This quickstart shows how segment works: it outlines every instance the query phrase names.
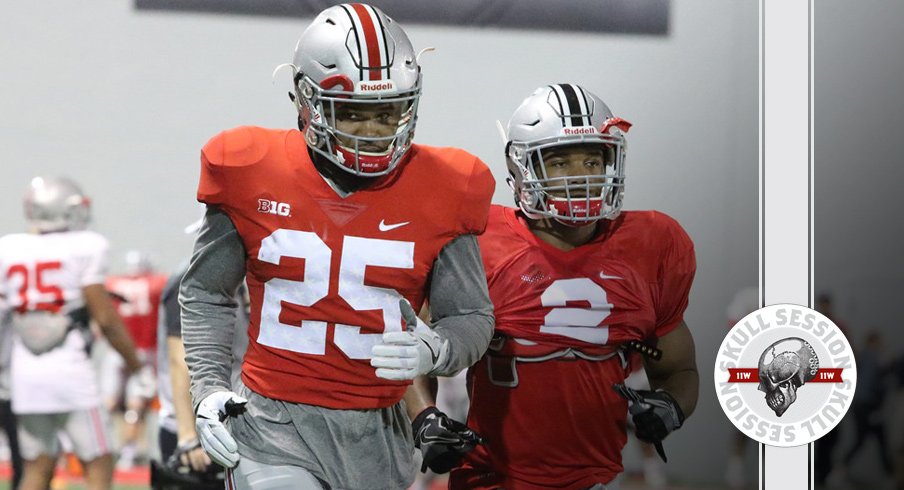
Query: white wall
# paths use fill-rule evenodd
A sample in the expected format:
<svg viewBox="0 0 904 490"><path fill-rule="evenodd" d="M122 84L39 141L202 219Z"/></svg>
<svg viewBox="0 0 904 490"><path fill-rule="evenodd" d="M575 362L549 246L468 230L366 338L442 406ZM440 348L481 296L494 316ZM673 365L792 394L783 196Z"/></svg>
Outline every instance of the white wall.
<svg viewBox="0 0 904 490"><path fill-rule="evenodd" d="M715 403L710 373L725 327L725 306L735 291L756 281L757 244L757 2L727 2L723 0L672 1L670 36L659 37L579 34L409 26L408 31L416 48L435 45L437 52L424 56L425 87L417 142L465 147L487 161L499 180L495 201L510 204L495 119L506 120L521 99L539 85L564 81L581 83L602 97L617 114L636 124L629 134L627 208L658 208L680 220L696 242L699 267L687 319L697 339L702 402L685 430L666 441L672 473L695 481L720 479L729 425ZM167 269L189 252L190 241L180 230L200 212L193 201L199 149L206 139L224 128L244 124L291 127L296 117L286 95L289 81L286 75L271 83L271 70L289 59L305 20L134 12L123 0L66 1L48 0L40 2L3 2L0 12L0 233L22 230L21 194L31 176L65 174L75 177L94 198L97 229L112 239L116 267L124 250L135 247L150 250Z"/></svg>

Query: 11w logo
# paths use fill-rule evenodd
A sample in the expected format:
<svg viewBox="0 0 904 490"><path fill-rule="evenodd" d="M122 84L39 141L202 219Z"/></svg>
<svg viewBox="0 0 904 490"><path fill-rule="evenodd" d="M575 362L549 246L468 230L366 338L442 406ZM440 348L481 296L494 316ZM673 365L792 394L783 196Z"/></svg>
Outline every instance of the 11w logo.
<svg viewBox="0 0 904 490"><path fill-rule="evenodd" d="M289 203L280 203L280 202L263 199L258 199L258 212L282 216L290 216L291 210Z"/></svg>

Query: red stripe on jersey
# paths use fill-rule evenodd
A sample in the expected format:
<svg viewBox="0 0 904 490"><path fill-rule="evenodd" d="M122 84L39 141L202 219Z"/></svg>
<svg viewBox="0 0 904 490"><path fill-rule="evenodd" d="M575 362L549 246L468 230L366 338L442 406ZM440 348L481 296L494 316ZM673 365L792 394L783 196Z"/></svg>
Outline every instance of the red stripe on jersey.
<svg viewBox="0 0 904 490"><path fill-rule="evenodd" d="M369 67L378 67L383 64L381 56L380 47L375 26L366 6L362 4L351 4L359 18L360 23L363 28ZM370 75L368 80L381 80L380 68L369 70Z"/></svg>

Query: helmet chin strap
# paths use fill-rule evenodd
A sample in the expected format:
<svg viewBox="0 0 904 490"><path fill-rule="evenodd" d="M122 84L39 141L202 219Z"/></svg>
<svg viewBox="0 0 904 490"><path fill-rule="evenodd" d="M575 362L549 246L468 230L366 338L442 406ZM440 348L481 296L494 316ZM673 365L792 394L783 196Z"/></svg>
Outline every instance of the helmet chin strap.
<svg viewBox="0 0 904 490"><path fill-rule="evenodd" d="M333 152L339 162L346 168L353 170L355 174L364 177L371 177L377 175L369 175L375 172L369 172L362 169L362 164L383 167L378 171L382 173L389 165L396 148L394 141L386 151L379 153L375 153L365 152L359 149L352 149L338 143L337 139L333 136Z"/></svg>

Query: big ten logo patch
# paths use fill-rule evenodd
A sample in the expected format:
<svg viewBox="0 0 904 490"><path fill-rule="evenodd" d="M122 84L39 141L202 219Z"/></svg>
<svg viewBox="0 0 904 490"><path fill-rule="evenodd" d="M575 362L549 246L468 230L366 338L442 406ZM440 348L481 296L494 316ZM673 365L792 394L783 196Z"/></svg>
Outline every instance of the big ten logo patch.
<svg viewBox="0 0 904 490"><path fill-rule="evenodd" d="M291 213L291 208L289 204L265 199L258 199L258 212L288 217Z"/></svg>

